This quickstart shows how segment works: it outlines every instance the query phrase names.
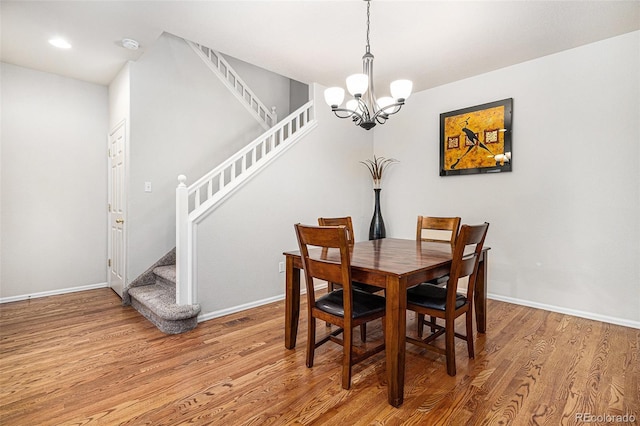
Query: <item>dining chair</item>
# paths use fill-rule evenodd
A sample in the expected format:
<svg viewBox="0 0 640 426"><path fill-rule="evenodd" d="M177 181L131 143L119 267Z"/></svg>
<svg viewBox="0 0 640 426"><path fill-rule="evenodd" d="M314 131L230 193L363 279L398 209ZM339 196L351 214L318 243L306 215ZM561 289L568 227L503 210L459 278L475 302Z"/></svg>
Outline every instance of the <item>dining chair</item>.
<svg viewBox="0 0 640 426"><path fill-rule="evenodd" d="M407 290L407 309L419 313L418 338L407 337L405 341L445 355L447 372L451 376L455 376L456 372L455 359L455 337L466 340L469 358L474 358L472 315L473 297L479 261L489 224L485 222L484 224L475 226L463 225L456 241L448 281L446 287L441 287L426 283L420 284ZM455 319L464 314L466 315L466 336L455 332ZM468 276L466 294L458 294L458 280ZM445 335L445 349L431 344L434 340L443 334ZM423 324L430 325L432 332L427 338L422 339ZM444 319L444 326L437 323L436 318ZM424 321L425 315L430 315L430 321Z"/></svg>
<svg viewBox="0 0 640 426"><path fill-rule="evenodd" d="M460 217L440 217L418 216L416 238L417 241L423 241L443 243L449 243L453 249L458 235L461 219ZM444 286L450 277L447 274L427 281L428 284ZM417 323L420 328L425 316L419 314Z"/></svg>
<svg viewBox="0 0 640 426"><path fill-rule="evenodd" d="M337 226L344 225L347 229L348 237L347 239L350 246L353 246L355 239L354 229L352 224L352 220L350 216L338 217L332 218L318 217L318 224L321 226ZM356 282L352 282L353 287L370 293L376 293L384 290L384 289L363 283ZM360 326L360 336L362 341L366 342L366 322ZM336 283L328 282L327 285L327 292L330 292L339 287ZM331 326L328 322L326 326Z"/></svg>
<svg viewBox="0 0 640 426"><path fill-rule="evenodd" d="M321 226L345 226L347 230L347 242L351 247L355 243L354 230L352 223L352 220L350 216L344 217L329 218L319 217L318 220L318 224ZM335 289L335 284L331 282L327 282L327 291L330 292Z"/></svg>
<svg viewBox="0 0 640 426"><path fill-rule="evenodd" d="M461 219L460 217L440 217L418 216L416 240L448 243L454 246L459 230Z"/></svg>
<svg viewBox="0 0 640 426"><path fill-rule="evenodd" d="M350 216L344 217L328 218L322 217L318 218L318 224L321 226L338 226L342 225L347 228L348 236L348 242L351 247L355 242L354 229L352 224L352 220ZM382 290L381 288L370 285L363 283L354 282L353 284L355 288L372 293L375 293ZM334 291L334 283L328 282L328 291Z"/></svg>
<svg viewBox="0 0 640 426"><path fill-rule="evenodd" d="M353 328L379 318L383 321L383 332L384 334L385 297L355 289L352 285L351 278L350 248L348 241L348 232L346 226L308 226L297 224L295 226L305 277L307 293L308 329L306 364L309 368L313 367L315 349L330 340L343 345L342 376L342 386L345 390L350 388L352 366L384 349L384 343L367 350L353 346ZM340 284L341 288L316 298L313 285L314 278ZM316 342L316 318L330 323L338 327ZM310 256L309 247L318 247L323 249L318 256ZM337 335L343 335L341 340Z"/></svg>

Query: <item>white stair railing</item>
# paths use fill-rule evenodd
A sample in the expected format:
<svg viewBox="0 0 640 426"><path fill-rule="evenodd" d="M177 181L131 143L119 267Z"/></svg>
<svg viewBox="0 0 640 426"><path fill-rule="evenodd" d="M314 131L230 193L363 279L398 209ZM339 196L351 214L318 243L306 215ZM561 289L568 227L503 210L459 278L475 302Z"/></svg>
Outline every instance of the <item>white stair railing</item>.
<svg viewBox="0 0 640 426"><path fill-rule="evenodd" d="M201 221L243 184L293 145L316 126L313 100L311 100L205 175L187 187L185 175L178 176L179 185L176 190L176 303L183 305L196 303L197 299L195 274L196 270L196 236L197 224Z"/></svg>
<svg viewBox="0 0 640 426"><path fill-rule="evenodd" d="M251 113L266 130L272 127L277 123L277 115L275 105L270 109L263 104L220 53L209 48L187 40L185 41L207 65L223 82L229 89Z"/></svg>

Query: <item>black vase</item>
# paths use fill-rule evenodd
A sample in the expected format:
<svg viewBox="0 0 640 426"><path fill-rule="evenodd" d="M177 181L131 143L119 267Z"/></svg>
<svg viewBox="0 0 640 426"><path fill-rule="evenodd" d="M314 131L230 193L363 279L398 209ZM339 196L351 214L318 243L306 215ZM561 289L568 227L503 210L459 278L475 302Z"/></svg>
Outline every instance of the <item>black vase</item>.
<svg viewBox="0 0 640 426"><path fill-rule="evenodd" d="M374 188L375 194L375 207L373 216L371 221L369 233L369 240L381 239L386 237L386 232L380 206L380 194L381 188Z"/></svg>

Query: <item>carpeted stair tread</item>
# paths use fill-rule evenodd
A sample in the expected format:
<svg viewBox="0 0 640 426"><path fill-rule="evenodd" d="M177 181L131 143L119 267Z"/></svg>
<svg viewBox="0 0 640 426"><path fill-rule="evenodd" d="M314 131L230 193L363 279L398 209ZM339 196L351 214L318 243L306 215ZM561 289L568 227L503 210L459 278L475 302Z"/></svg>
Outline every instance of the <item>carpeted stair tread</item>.
<svg viewBox="0 0 640 426"><path fill-rule="evenodd" d="M153 269L154 274L159 277L163 278L165 280L174 284L176 283L176 265L168 265L164 266L160 266Z"/></svg>
<svg viewBox="0 0 640 426"><path fill-rule="evenodd" d="M187 305L176 305L176 250L172 249L125 288L123 304L129 304L162 331L169 334L177 334L191 330L197 326L198 318L201 308L199 304Z"/></svg>
<svg viewBox="0 0 640 426"><path fill-rule="evenodd" d="M155 285L135 287L129 290L132 297L152 310L160 317L167 320L180 320L196 316L200 311L200 305L179 305L175 303L175 292L167 291L166 287Z"/></svg>

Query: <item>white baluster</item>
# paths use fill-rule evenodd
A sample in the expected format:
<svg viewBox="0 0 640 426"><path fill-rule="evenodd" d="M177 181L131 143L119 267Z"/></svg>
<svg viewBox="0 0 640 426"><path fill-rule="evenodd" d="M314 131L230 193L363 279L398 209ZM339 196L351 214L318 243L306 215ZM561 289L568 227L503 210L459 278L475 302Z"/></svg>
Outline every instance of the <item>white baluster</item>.
<svg viewBox="0 0 640 426"><path fill-rule="evenodd" d="M255 165L256 161L256 147L254 146L251 150L251 162L252 168Z"/></svg>
<svg viewBox="0 0 640 426"><path fill-rule="evenodd" d="M195 192L195 196L194 203L195 208L198 208L200 205L200 188L197 188Z"/></svg>
<svg viewBox="0 0 640 426"><path fill-rule="evenodd" d="M277 115L276 106L272 106L271 111L271 125L272 127L276 125L278 121L277 119Z"/></svg>

